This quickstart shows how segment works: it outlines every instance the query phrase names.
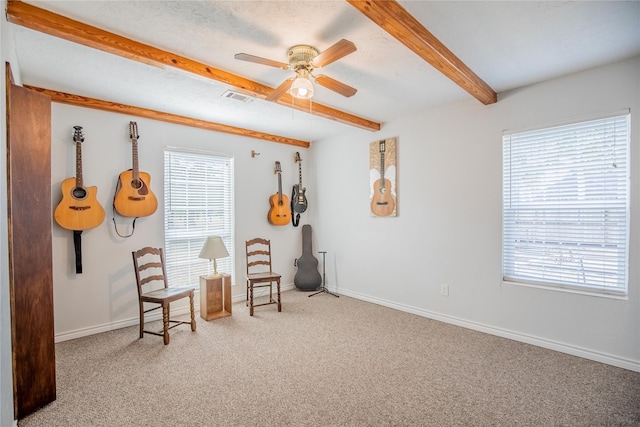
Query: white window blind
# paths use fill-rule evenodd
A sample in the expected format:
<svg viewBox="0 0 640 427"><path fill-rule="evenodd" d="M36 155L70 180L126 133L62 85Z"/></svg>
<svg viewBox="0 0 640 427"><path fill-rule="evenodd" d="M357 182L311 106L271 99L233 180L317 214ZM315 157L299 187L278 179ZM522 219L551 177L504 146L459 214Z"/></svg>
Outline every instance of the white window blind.
<svg viewBox="0 0 640 427"><path fill-rule="evenodd" d="M601 293L625 295L627 290L628 253L629 181L628 153L629 147L629 113L576 123L517 133L504 133L503 138L503 280Z"/></svg>
<svg viewBox="0 0 640 427"><path fill-rule="evenodd" d="M220 235L231 256L217 260L217 270L232 275L234 262L233 233L233 158L208 153L185 151L166 147L164 160L165 166L164 200L165 212L165 252L167 275L171 287L199 286L199 275L211 274L212 270L212 261L198 258L199 254L207 235Z"/></svg>

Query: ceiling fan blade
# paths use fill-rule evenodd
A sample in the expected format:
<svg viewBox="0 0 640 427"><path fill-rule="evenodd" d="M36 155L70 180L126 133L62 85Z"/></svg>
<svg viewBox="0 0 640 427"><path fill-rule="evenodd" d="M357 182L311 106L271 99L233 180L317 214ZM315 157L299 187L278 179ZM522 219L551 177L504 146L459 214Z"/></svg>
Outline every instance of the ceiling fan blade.
<svg viewBox="0 0 640 427"><path fill-rule="evenodd" d="M356 46L352 42L345 39L342 39L336 43L325 50L318 55L312 60L312 64L315 68L319 68L327 65L357 50Z"/></svg>
<svg viewBox="0 0 640 427"><path fill-rule="evenodd" d="M289 68L289 64L252 55L244 53L239 53L234 55L234 59L241 60L266 65L278 68L285 69L285 70Z"/></svg>
<svg viewBox="0 0 640 427"><path fill-rule="evenodd" d="M270 101L277 101L283 94L289 90L294 79L295 78L289 78L282 83L269 94L265 99L265 100Z"/></svg>
<svg viewBox="0 0 640 427"><path fill-rule="evenodd" d="M315 79L316 83L322 86L340 94L346 97L350 97L354 95L357 91L357 89L340 82L330 77L323 75L318 75Z"/></svg>

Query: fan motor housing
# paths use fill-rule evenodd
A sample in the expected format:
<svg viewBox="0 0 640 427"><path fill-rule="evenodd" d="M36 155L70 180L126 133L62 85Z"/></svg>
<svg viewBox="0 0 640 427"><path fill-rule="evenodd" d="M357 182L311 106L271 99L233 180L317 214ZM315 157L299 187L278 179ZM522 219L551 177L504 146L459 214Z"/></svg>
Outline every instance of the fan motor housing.
<svg viewBox="0 0 640 427"><path fill-rule="evenodd" d="M306 45L297 45L290 48L287 55L289 60L290 69L297 71L303 69L307 70L309 72L313 71L313 67L310 62L320 53L316 48Z"/></svg>

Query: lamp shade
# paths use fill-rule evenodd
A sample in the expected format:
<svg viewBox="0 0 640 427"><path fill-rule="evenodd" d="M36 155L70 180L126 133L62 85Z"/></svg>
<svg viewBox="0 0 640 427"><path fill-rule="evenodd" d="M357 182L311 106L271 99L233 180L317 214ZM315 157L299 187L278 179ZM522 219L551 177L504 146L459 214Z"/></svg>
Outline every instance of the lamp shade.
<svg viewBox="0 0 640 427"><path fill-rule="evenodd" d="M228 252L220 236L208 236L203 246L199 255L200 258L208 259L212 259L223 258L229 256Z"/></svg>
<svg viewBox="0 0 640 427"><path fill-rule="evenodd" d="M203 246L199 255L199 258L201 258L213 260L214 271L213 275L216 276L218 275L217 271L216 258L223 258L229 256L228 252L225 245L220 236L208 236Z"/></svg>
<svg viewBox="0 0 640 427"><path fill-rule="evenodd" d="M290 92L293 97L301 99L309 99L314 95L314 90L313 86L311 82L308 78L304 77L297 77L293 82L290 89Z"/></svg>

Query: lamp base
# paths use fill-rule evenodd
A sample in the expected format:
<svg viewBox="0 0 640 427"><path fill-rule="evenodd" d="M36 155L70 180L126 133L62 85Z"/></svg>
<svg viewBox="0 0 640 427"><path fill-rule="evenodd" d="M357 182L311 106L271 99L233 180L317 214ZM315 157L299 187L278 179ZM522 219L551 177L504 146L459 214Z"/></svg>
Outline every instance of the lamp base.
<svg viewBox="0 0 640 427"><path fill-rule="evenodd" d="M200 276L200 316L207 321L216 319L232 315L231 282L231 276L227 274L222 274L212 279L205 276Z"/></svg>

